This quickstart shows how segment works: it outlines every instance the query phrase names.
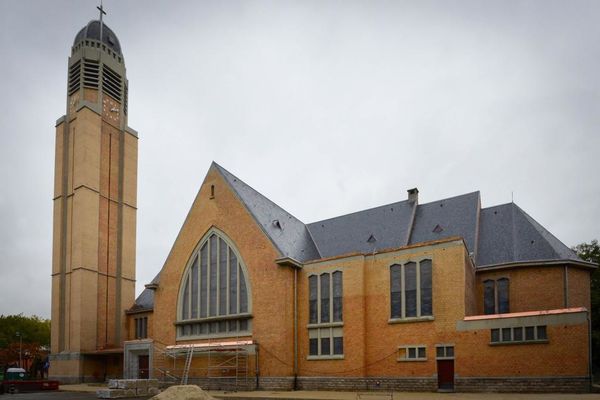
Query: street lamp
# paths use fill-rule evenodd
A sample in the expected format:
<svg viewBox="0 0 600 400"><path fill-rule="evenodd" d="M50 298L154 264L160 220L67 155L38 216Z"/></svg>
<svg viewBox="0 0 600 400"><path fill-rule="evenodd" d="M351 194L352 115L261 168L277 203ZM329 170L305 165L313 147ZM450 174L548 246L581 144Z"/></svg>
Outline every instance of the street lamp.
<svg viewBox="0 0 600 400"><path fill-rule="evenodd" d="M19 338L19 368L22 368L22 336L20 332L16 332L16 336L20 337Z"/></svg>

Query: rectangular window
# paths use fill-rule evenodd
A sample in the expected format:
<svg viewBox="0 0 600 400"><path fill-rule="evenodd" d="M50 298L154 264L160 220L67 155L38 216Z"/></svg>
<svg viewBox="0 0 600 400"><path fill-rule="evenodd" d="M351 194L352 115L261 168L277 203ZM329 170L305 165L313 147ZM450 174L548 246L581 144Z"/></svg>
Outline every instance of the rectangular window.
<svg viewBox="0 0 600 400"><path fill-rule="evenodd" d="M427 361L426 352L426 346L400 346L399 349L399 356L397 361Z"/></svg>
<svg viewBox="0 0 600 400"><path fill-rule="evenodd" d="M546 326L537 326L537 339L540 340L546 340L547 338Z"/></svg>
<svg viewBox="0 0 600 400"><path fill-rule="evenodd" d="M410 262L404 265L405 287L405 317L417 317L417 300L416 267L416 263Z"/></svg>
<svg viewBox="0 0 600 400"><path fill-rule="evenodd" d="M314 325L318 321L317 317L318 307L318 277L315 275L309 277L309 323Z"/></svg>
<svg viewBox="0 0 600 400"><path fill-rule="evenodd" d="M323 323L330 322L330 274L320 274L320 281L321 299L320 322Z"/></svg>
<svg viewBox="0 0 600 400"><path fill-rule="evenodd" d="M547 330L546 326L529 326L525 327L513 327L498 329L491 329L491 344L504 343L516 343L539 342L543 342L547 341Z"/></svg>
<svg viewBox="0 0 600 400"><path fill-rule="evenodd" d="M454 346L452 345L436 345L436 359L442 359L440 360L449 359L454 359Z"/></svg>
<svg viewBox="0 0 600 400"><path fill-rule="evenodd" d="M334 271L336 272L309 276L308 281L309 315L309 357L322 358L338 358L343 355L343 329L341 325L343 318L343 276L341 271Z"/></svg>
<svg viewBox="0 0 600 400"><path fill-rule="evenodd" d="M526 335L525 336L526 340L535 340L535 336L534 329L536 327L530 326L526 327L525 326L525 331Z"/></svg>
<svg viewBox="0 0 600 400"><path fill-rule="evenodd" d="M421 316L432 316L432 265L431 260L424 260L420 262L420 290Z"/></svg>
<svg viewBox="0 0 600 400"><path fill-rule="evenodd" d="M432 297L432 260L426 259L419 262L408 262L402 265L396 264L390 266L390 311L391 319L417 318L433 316Z"/></svg>
<svg viewBox="0 0 600 400"><path fill-rule="evenodd" d="M523 339L523 328L521 327L515 327L517 328L513 328L513 337L514 341L522 341Z"/></svg>
<svg viewBox="0 0 600 400"><path fill-rule="evenodd" d="M499 278L501 279L494 280L488 279L483 282L484 300L484 314L491 314L508 313L510 312L509 299L509 278Z"/></svg>
<svg viewBox="0 0 600 400"><path fill-rule="evenodd" d="M484 283L484 314L495 314L495 282L492 280L485 280Z"/></svg>
<svg viewBox="0 0 600 400"><path fill-rule="evenodd" d="M497 287L498 295L497 293L498 301L498 313L509 313L509 280L506 278L502 278L497 280Z"/></svg>
<svg viewBox="0 0 600 400"><path fill-rule="evenodd" d="M332 274L333 280L332 284L333 288L333 322L341 322L343 318L343 305L342 282L342 271L337 271Z"/></svg>
<svg viewBox="0 0 600 400"><path fill-rule="evenodd" d="M512 329L510 328L503 328L502 331L502 340L503 342L512 341L512 337L511 333Z"/></svg>
<svg viewBox="0 0 600 400"><path fill-rule="evenodd" d="M499 329L492 329L491 332L491 342L494 343L499 342L500 340L500 333Z"/></svg>
<svg viewBox="0 0 600 400"><path fill-rule="evenodd" d="M402 296L401 265L393 265L390 270L391 280L391 318L402 318Z"/></svg>

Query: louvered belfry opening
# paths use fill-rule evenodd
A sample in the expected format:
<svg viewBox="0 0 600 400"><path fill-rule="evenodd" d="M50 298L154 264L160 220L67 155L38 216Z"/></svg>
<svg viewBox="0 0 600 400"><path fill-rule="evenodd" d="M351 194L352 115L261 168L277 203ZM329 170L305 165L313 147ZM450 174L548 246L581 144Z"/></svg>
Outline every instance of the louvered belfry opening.
<svg viewBox="0 0 600 400"><path fill-rule="evenodd" d="M81 60L80 59L69 68L69 77L68 94L69 96L76 92L76 91L80 89L81 83Z"/></svg>
<svg viewBox="0 0 600 400"><path fill-rule="evenodd" d="M120 102L122 101L122 77L116 72L111 69L107 65L103 64L102 69L102 86L103 92L109 95L115 99Z"/></svg>
<svg viewBox="0 0 600 400"><path fill-rule="evenodd" d="M72 63L69 67L68 80L68 96L72 96L84 88L97 90L101 93L111 98L122 105L122 111L125 116L128 112L128 89L123 60L122 55L98 41L89 39L76 42L72 49Z"/></svg>
<svg viewBox="0 0 600 400"><path fill-rule="evenodd" d="M83 68L83 86L89 88L98 89L99 85L100 67L99 62L94 60L84 59Z"/></svg>

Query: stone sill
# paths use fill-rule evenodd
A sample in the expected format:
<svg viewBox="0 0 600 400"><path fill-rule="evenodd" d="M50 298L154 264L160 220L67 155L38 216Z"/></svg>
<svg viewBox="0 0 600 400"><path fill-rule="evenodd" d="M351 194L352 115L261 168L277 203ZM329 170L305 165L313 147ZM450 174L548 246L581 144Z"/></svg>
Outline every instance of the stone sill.
<svg viewBox="0 0 600 400"><path fill-rule="evenodd" d="M516 345L537 344L548 344L549 340L545 339L543 340L533 340L517 341L497 342L490 342L489 345L492 346Z"/></svg>
<svg viewBox="0 0 600 400"><path fill-rule="evenodd" d="M410 323L419 322L430 322L435 320L436 319L432 316L424 316L420 317L416 317L398 318L392 318L388 320L388 324Z"/></svg>
<svg viewBox="0 0 600 400"><path fill-rule="evenodd" d="M328 356L307 356L306 360L311 361L330 360L342 360L344 359L344 355L332 355Z"/></svg>

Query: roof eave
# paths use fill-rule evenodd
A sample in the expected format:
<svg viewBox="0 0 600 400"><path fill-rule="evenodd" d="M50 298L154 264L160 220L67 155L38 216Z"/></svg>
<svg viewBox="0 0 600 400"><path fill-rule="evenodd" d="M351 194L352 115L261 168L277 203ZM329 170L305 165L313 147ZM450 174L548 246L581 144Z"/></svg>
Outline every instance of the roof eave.
<svg viewBox="0 0 600 400"><path fill-rule="evenodd" d="M301 269L303 266L301 262L291 257L283 257L275 259L275 263L281 266L288 266L294 268Z"/></svg>
<svg viewBox="0 0 600 400"><path fill-rule="evenodd" d="M516 268L522 267L543 266L570 265L576 266L581 268L594 269L598 268L598 264L581 260L563 259L556 259L552 260L544 260L522 261L514 261L506 263L482 265L483 266L477 266L476 271L488 271L492 270Z"/></svg>

